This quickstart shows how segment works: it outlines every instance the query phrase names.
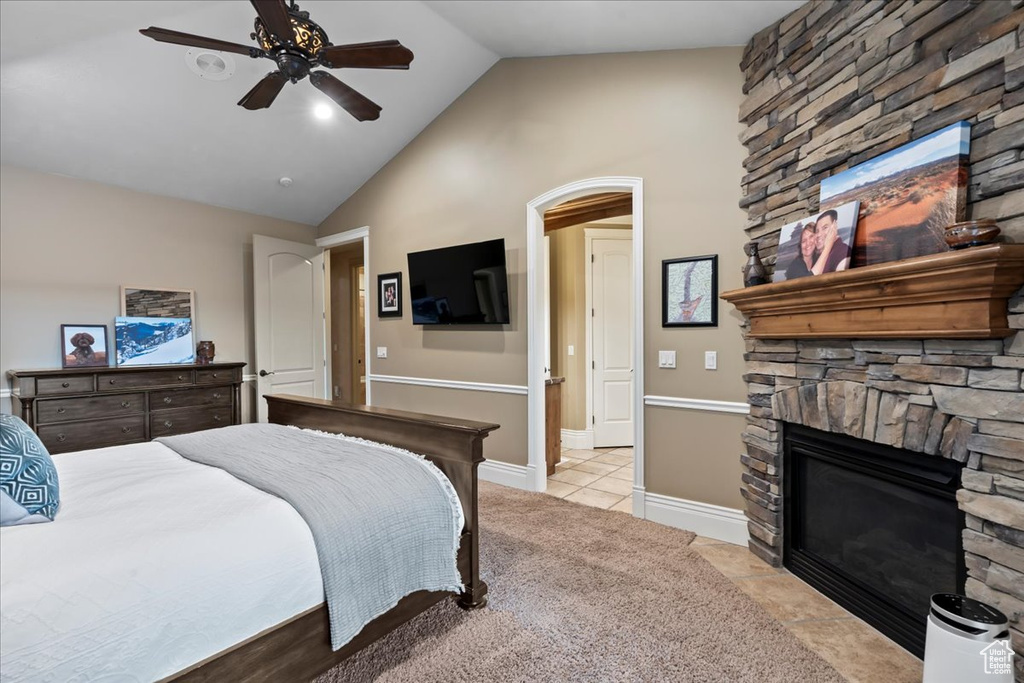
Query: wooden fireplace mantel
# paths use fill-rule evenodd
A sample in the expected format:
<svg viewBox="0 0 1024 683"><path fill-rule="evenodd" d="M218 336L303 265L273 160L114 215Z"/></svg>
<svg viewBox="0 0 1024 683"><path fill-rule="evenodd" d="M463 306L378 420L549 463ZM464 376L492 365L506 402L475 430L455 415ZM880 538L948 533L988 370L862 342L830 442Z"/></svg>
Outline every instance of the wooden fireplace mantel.
<svg viewBox="0 0 1024 683"><path fill-rule="evenodd" d="M1002 338L1014 333L1007 321L1007 300L1024 282L1024 244L999 243L810 277L725 292L722 297L750 319L749 336L755 338L956 338L973 339Z"/></svg>

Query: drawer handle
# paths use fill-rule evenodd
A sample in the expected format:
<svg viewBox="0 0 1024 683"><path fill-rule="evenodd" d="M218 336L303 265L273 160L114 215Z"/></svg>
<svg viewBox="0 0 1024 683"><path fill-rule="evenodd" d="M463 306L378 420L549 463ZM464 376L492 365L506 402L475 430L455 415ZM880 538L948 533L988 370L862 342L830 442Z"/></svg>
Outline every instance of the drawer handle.
<svg viewBox="0 0 1024 683"><path fill-rule="evenodd" d="M163 402L166 404L168 404L172 403L172 398L168 396L163 398Z"/></svg>
<svg viewBox="0 0 1024 683"><path fill-rule="evenodd" d="M218 392L214 392L213 395L213 396L215 399L219 399L222 395L222 394Z"/></svg>
<svg viewBox="0 0 1024 683"><path fill-rule="evenodd" d="M222 417L220 415L216 415L216 413L213 417L214 421L218 422L222 421Z"/></svg>
<svg viewBox="0 0 1024 683"><path fill-rule="evenodd" d="M169 420L164 420L166 421L162 425L166 428L170 428L173 426L173 422Z"/></svg>
<svg viewBox="0 0 1024 683"><path fill-rule="evenodd" d="M65 434L61 433L62 434L58 434L57 439L58 442L64 442L67 438Z"/></svg>
<svg viewBox="0 0 1024 683"><path fill-rule="evenodd" d="M215 372L211 374L213 378L217 378L218 377L218 373Z"/></svg>
<svg viewBox="0 0 1024 683"><path fill-rule="evenodd" d="M70 383L68 382L62 382L62 385L60 385L64 388L68 388L70 387Z"/></svg>
<svg viewBox="0 0 1024 683"><path fill-rule="evenodd" d="M121 431L126 434L131 432L133 427L127 426L123 427L122 427Z"/></svg>
<svg viewBox="0 0 1024 683"><path fill-rule="evenodd" d="M110 380L109 378L109 383L110 385L114 385L116 383L116 379L111 378Z"/></svg>
<svg viewBox="0 0 1024 683"><path fill-rule="evenodd" d="M59 407L56 412L59 414L64 414L66 411L67 410L63 407Z"/></svg>
<svg viewBox="0 0 1024 683"><path fill-rule="evenodd" d="M122 401L121 403L121 407L126 409L130 407L132 402L128 401Z"/></svg>
<svg viewBox="0 0 1024 683"><path fill-rule="evenodd" d="M184 375L180 375L177 377L178 381L183 381L185 380L185 376Z"/></svg>

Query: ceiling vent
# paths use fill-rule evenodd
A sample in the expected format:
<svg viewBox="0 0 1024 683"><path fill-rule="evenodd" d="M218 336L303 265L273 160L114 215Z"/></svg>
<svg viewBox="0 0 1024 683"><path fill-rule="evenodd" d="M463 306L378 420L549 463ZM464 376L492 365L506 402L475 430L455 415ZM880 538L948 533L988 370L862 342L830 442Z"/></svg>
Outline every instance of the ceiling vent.
<svg viewBox="0 0 1024 683"><path fill-rule="evenodd" d="M231 55L200 48L189 48L185 54L185 61L190 70L204 80L222 81L231 77L235 71L235 62Z"/></svg>

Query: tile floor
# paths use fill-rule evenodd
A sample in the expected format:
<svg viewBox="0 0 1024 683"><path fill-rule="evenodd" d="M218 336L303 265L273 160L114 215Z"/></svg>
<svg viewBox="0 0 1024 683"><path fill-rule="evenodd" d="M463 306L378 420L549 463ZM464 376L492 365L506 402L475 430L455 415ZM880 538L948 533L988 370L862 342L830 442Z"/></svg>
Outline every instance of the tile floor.
<svg viewBox="0 0 1024 683"><path fill-rule="evenodd" d="M922 679L923 663L873 628L783 569L774 569L744 547L698 536L690 546L781 622L810 649L828 661L844 677L855 683L917 683ZM557 497L596 507L631 513L632 448L587 450L563 450L561 462L548 480L548 493Z"/></svg>
<svg viewBox="0 0 1024 683"><path fill-rule="evenodd" d="M577 450L563 449L560 463L556 465L556 472L548 477L547 494L589 506L632 513L633 448L622 448L605 448L593 450Z"/></svg>
<svg viewBox="0 0 1024 683"><path fill-rule="evenodd" d="M848 680L859 683L920 683L924 663L882 634L785 570L772 568L744 547L698 536L690 546L780 621L810 649L820 655Z"/></svg>

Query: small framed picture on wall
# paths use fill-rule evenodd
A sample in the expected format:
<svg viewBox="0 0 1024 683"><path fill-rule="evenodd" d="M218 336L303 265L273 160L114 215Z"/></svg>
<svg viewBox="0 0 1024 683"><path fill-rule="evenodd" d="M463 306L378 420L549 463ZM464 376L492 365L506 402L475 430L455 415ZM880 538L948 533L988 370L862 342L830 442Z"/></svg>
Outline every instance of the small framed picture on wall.
<svg viewBox="0 0 1024 683"><path fill-rule="evenodd" d="M682 327L717 326L717 300L718 296L717 277L717 255L704 255L663 261L662 286L662 327Z"/></svg>
<svg viewBox="0 0 1024 683"><path fill-rule="evenodd" d="M390 273L378 275L378 318L402 317L402 289L401 285L402 277L401 272Z"/></svg>
<svg viewBox="0 0 1024 683"><path fill-rule="evenodd" d="M107 334L107 327L103 325L85 325L61 324L62 351L62 368L85 367L105 367L109 365Z"/></svg>

